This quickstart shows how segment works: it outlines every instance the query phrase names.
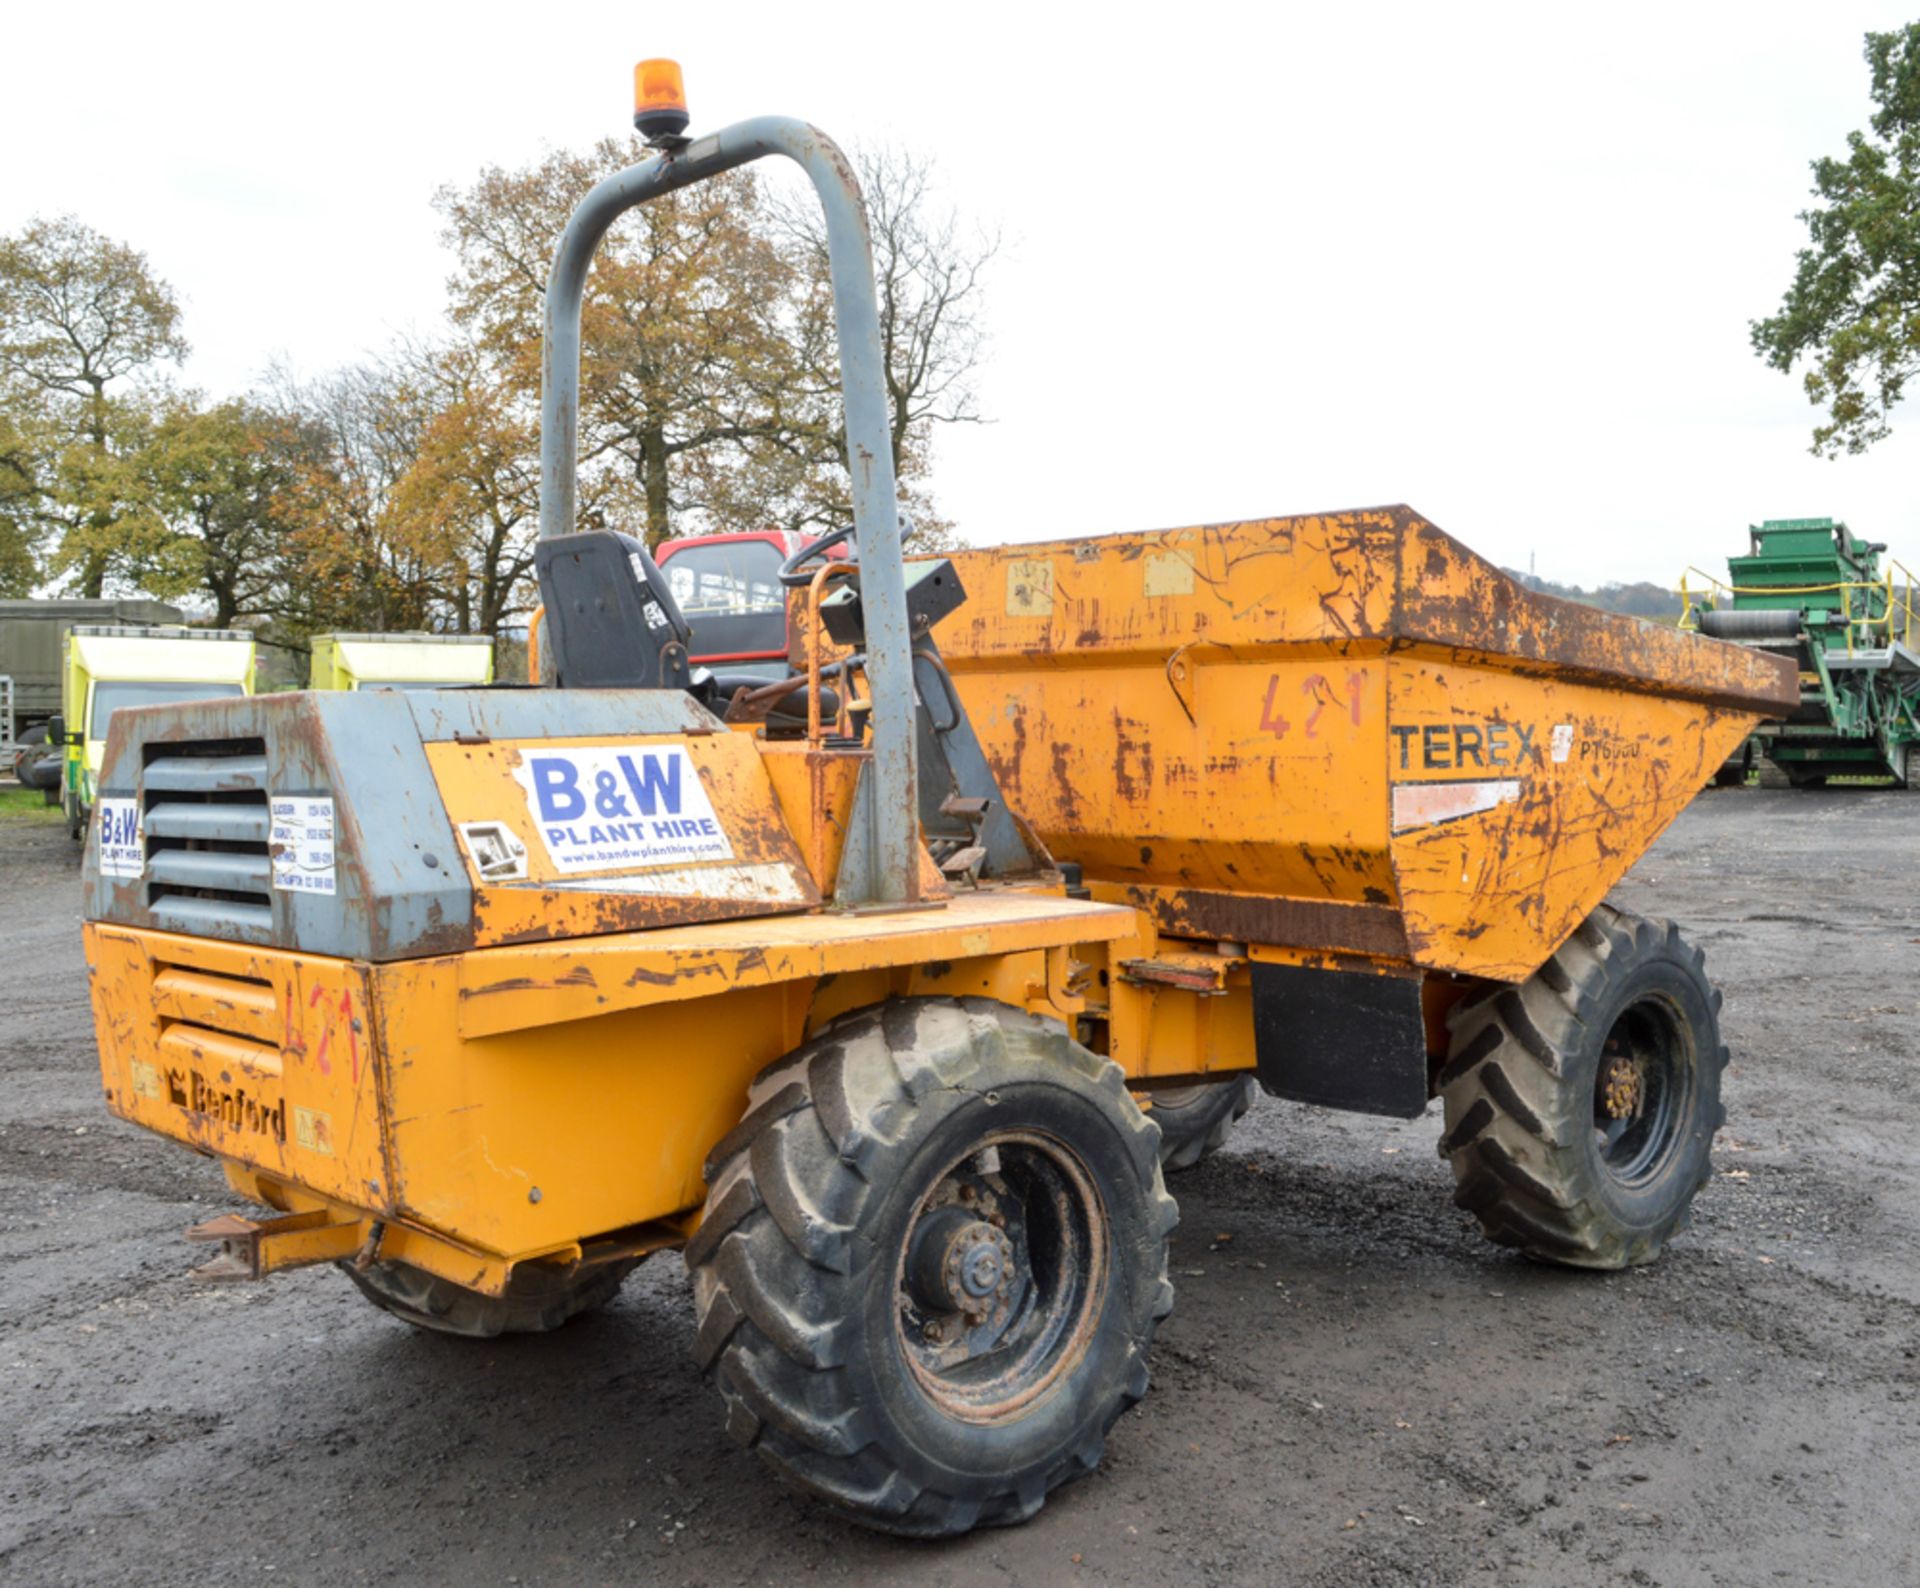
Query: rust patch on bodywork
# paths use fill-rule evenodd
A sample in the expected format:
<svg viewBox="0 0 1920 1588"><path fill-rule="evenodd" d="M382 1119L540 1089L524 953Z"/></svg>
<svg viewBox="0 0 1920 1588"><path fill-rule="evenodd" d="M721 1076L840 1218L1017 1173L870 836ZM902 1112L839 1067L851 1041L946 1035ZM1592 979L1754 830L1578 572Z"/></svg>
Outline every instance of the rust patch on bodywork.
<svg viewBox="0 0 1920 1588"><path fill-rule="evenodd" d="M443 802L454 826L485 824L512 834L524 852L523 877L504 879L483 875L473 855L464 856L474 891L474 941L477 946L520 944L626 933L694 923L810 911L819 908L822 894L808 855L797 842L755 742L739 732L597 740L490 741L484 744L430 743L425 748ZM692 768L730 855L681 865L656 862L604 865L583 874L561 873L530 810L522 766L525 751L591 748L605 744L683 754Z"/></svg>
<svg viewBox="0 0 1920 1588"><path fill-rule="evenodd" d="M1408 955L1408 943L1400 912L1388 906L1192 890L1166 890L1135 886L1122 889L1121 899L1147 912L1165 935L1192 939L1308 948L1394 958Z"/></svg>
<svg viewBox="0 0 1920 1588"><path fill-rule="evenodd" d="M1774 657L1527 591L1408 508L1390 507L957 553L954 564L974 599L942 627L942 649L1002 789L1057 859L1077 864L1102 897L1135 899L1167 933L1393 957L1471 975L1519 980L1542 961L1672 819L1751 724L1797 696L1792 665ZM1009 561L1049 564L1050 610L1002 612L995 601Z"/></svg>

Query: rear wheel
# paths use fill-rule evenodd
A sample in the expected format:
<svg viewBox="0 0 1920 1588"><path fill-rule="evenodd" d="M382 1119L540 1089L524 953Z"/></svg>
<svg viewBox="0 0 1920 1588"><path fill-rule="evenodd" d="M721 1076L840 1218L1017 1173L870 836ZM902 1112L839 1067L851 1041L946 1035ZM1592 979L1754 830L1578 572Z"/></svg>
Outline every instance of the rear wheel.
<svg viewBox="0 0 1920 1588"><path fill-rule="evenodd" d="M1920 743L1906 745L1901 763L1899 786L1909 793L1920 793Z"/></svg>
<svg viewBox="0 0 1920 1588"><path fill-rule="evenodd" d="M1158 1089L1148 1093L1150 1118L1161 1128L1160 1160L1164 1171L1172 1174L1195 1166L1223 1145L1234 1124L1249 1111L1258 1096L1258 1083L1251 1075L1186 1087Z"/></svg>
<svg viewBox="0 0 1920 1588"><path fill-rule="evenodd" d="M1703 956L1668 923L1651 921L1602 905L1528 982L1471 998L1452 1013L1450 1058L1440 1077L1447 1126L1439 1147L1454 1171L1457 1203L1474 1213L1491 1239L1548 1262L1607 1269L1650 1262L1686 1223L1693 1197L1709 1176L1711 1139L1724 1120L1719 1084L1728 1057L1717 1030L1720 996L1705 977Z"/></svg>
<svg viewBox="0 0 1920 1588"><path fill-rule="evenodd" d="M611 1300L638 1260L628 1260L569 1271L550 1264L526 1263L514 1269L504 1296L488 1296L400 1261L380 1261L360 1270L349 1260L337 1264L374 1305L421 1329L474 1338L490 1338L505 1334L546 1332Z"/></svg>
<svg viewBox="0 0 1920 1588"><path fill-rule="evenodd" d="M1055 1488L1095 1468L1111 1425L1148 1388L1147 1350L1171 1303L1166 1243L1178 1216L1162 1185L1157 1133L1128 1094L1119 1068L1075 1043L1062 1026L984 999L916 999L846 1015L754 1083L747 1118L713 1152L705 1221L686 1251L698 1316L697 1358L726 1401L729 1432L780 1476L871 1528L934 1537L1027 1520Z"/></svg>

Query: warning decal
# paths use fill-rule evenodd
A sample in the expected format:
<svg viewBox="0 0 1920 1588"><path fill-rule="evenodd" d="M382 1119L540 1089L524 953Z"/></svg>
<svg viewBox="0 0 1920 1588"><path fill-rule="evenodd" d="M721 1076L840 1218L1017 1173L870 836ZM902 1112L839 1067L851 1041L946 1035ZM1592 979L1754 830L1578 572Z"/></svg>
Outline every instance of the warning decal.
<svg viewBox="0 0 1920 1588"><path fill-rule="evenodd" d="M1392 788L1392 830L1396 834L1449 822L1519 801L1523 785L1516 779L1403 783Z"/></svg>
<svg viewBox="0 0 1920 1588"><path fill-rule="evenodd" d="M525 752L513 775L525 791L530 816L555 869L562 876L733 859L734 851L690 758L682 745L658 746L595 746Z"/></svg>

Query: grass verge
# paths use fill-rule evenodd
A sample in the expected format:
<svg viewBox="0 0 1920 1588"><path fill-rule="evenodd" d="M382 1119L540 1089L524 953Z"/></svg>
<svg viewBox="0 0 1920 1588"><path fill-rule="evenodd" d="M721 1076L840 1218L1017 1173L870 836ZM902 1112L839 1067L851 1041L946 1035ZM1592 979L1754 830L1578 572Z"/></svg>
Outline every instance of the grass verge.
<svg viewBox="0 0 1920 1588"><path fill-rule="evenodd" d="M0 823L58 825L65 820L61 806L45 804L42 791L12 785L0 785Z"/></svg>

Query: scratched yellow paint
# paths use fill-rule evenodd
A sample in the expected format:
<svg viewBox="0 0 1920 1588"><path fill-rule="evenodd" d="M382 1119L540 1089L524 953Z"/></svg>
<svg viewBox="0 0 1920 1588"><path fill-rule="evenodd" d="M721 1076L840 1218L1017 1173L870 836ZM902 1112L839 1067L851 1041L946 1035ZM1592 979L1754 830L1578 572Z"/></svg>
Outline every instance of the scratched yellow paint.
<svg viewBox="0 0 1920 1588"><path fill-rule="evenodd" d="M1688 702L1409 658L1393 666L1395 722L1441 733L1397 736L1387 749L1387 774L1399 787L1504 784L1486 810L1432 821L1390 836L1388 845L1412 958L1423 967L1521 981L1562 941L1702 787L1751 727L1752 717ZM1506 736L1507 765L1458 765L1458 729L1504 724L1531 731L1532 745L1522 754L1517 731ZM1426 766L1428 747L1444 765Z"/></svg>
<svg viewBox="0 0 1920 1588"><path fill-rule="evenodd" d="M278 1185L273 1205L304 1210L313 1198L417 1232L409 1258L462 1283L498 1286L510 1261L564 1250L593 1235L696 1214L704 1198L703 1165L715 1142L741 1118L750 1079L835 1013L892 995L990 996L1064 1019L1074 1010L1051 1001L1046 953L1130 932L1133 911L1072 901L1038 888L966 894L944 909L871 916L792 916L593 936L564 945L534 943L375 966L95 924L87 928L109 1104L124 1117L241 1165L256 1193ZM136 1094L132 1065L151 1065L182 1089L245 1090L258 1123L212 1121L177 1100ZM153 990L157 977L179 965L202 971L213 990L177 996L164 1014ZM257 991L268 1012L291 1010L292 1026L275 1030L249 995Z"/></svg>
<svg viewBox="0 0 1920 1588"><path fill-rule="evenodd" d="M971 600L940 628L940 645L1004 791L1058 858L1079 862L1101 896L1137 904L1172 934L1230 938L1306 952L1336 950L1508 981L1529 976L1651 843L1758 718L1796 698L1791 665L1752 651L1527 592L1407 508L1391 508L964 552L954 560ZM1172 560L1193 572L1189 591L1166 576Z"/></svg>
<svg viewBox="0 0 1920 1588"><path fill-rule="evenodd" d="M390 1133L400 1213L409 1221L488 1251L517 1254L689 1210L703 1200L702 1168L708 1151L741 1118L751 1077L801 1041L804 1006L788 1006L778 985L741 989L716 998L620 1011L590 1019L530 1027L497 1037L449 1043L450 1027L461 997L457 962L440 960L384 967L380 979L390 1097Z"/></svg>
<svg viewBox="0 0 1920 1588"><path fill-rule="evenodd" d="M457 831L472 824L504 827L524 852L524 875L506 881L483 876L465 833L461 839L462 858L475 889L476 940L481 944L574 938L601 932L810 909L820 903L820 891L774 797L762 756L752 739L734 732L695 735L432 743L423 746L443 804ZM685 750L733 851L731 859L674 869L683 886L638 894L621 885L619 869L584 878L562 878L542 841L519 774L526 751L608 745L642 749L666 745Z"/></svg>
<svg viewBox="0 0 1920 1588"><path fill-rule="evenodd" d="M363 1207L386 1207L390 1177L382 1140L368 966L335 959L92 923L83 928L105 1098L114 1114L222 1157ZM325 1119L324 1133L299 1121Z"/></svg>
<svg viewBox="0 0 1920 1588"><path fill-rule="evenodd" d="M948 890L923 858L927 909L856 916L823 910L848 823L858 757L773 745L742 730L681 738L744 869L782 879L780 896L717 885L704 897L561 888L514 776L526 743L428 746L440 798L455 823L502 822L527 850L527 877L507 883L473 869L483 948L376 966L97 924L86 927L104 1085L115 1113L222 1158L234 1188L281 1211L327 1213L326 1251L363 1234L380 1252L497 1294L518 1260L577 1257L594 1240L631 1252L680 1239L700 1217L705 1157L740 1117L751 1078L835 1015L898 995L986 996L1065 1021L1138 1080L1250 1067L1253 966L1320 963L1427 981L1430 1040L1463 976L1515 981L1529 974L1657 836L1758 717L1796 698L1792 667L1745 650L1528 595L1408 509L1396 508L963 553L956 559L971 599L937 635L1006 796L1058 858L1081 863L1091 899L1068 899L1057 885Z"/></svg>

